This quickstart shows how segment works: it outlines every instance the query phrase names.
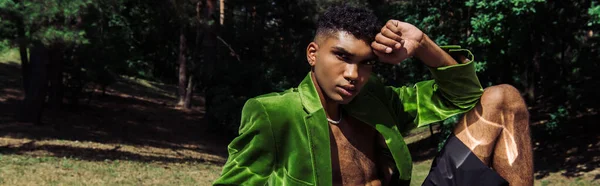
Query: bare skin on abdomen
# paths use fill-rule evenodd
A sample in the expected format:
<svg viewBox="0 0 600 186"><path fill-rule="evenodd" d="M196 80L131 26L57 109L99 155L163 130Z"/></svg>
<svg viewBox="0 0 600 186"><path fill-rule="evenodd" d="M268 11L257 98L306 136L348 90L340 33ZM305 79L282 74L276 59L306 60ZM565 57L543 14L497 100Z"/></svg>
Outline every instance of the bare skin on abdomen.
<svg viewBox="0 0 600 186"><path fill-rule="evenodd" d="M380 135L371 127L351 117L347 116L338 124L330 124L330 132L331 150L333 185L366 185L377 186L382 185L378 172L381 171L378 169L386 166L378 166L379 159L376 151Z"/></svg>

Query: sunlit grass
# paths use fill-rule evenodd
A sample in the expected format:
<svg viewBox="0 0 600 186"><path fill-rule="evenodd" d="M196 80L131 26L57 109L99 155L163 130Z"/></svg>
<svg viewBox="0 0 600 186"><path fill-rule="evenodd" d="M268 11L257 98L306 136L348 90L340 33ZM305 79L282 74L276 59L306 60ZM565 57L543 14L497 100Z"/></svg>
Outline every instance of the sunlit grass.
<svg viewBox="0 0 600 186"><path fill-rule="evenodd" d="M209 185L217 177L220 172L220 167L216 165L201 163L168 163L127 161L119 160L91 161L81 160L74 158L49 157L47 156L37 157L26 155L10 155L0 154L0 185Z"/></svg>
<svg viewBox="0 0 600 186"><path fill-rule="evenodd" d="M186 149L161 148L157 147L121 144L100 143L96 142L63 140L59 139L37 140L24 138L0 137L0 146L6 148L0 152L0 185L208 185L219 176L222 164L210 162L223 162L224 158L194 150L189 150L201 148L193 145L183 145ZM186 159L203 159L207 161L186 161ZM147 158L135 158L139 156Z"/></svg>
<svg viewBox="0 0 600 186"><path fill-rule="evenodd" d="M134 85L138 85L147 89L147 91L151 91L155 93L157 93L163 96L175 99L178 97L175 93L175 86L152 81L138 78L121 75L122 80L126 81L124 85L129 86Z"/></svg>
<svg viewBox="0 0 600 186"><path fill-rule="evenodd" d="M7 49L3 51L0 51L0 63L13 63L20 64L21 62L20 54L19 53L18 49L14 48L10 48L12 49Z"/></svg>
<svg viewBox="0 0 600 186"><path fill-rule="evenodd" d="M411 182L411 186L420 186L423 182L427 176L429 172L431 166L432 160L425 160L427 161L418 162L413 164L413 169Z"/></svg>
<svg viewBox="0 0 600 186"><path fill-rule="evenodd" d="M547 176L541 179L535 180L534 185L547 186L559 185L564 186L595 186L600 185L600 181L599 176L600 170L596 170L589 172L585 173L581 176L572 178L568 178L560 174L565 170L560 170L562 171L551 173Z"/></svg>

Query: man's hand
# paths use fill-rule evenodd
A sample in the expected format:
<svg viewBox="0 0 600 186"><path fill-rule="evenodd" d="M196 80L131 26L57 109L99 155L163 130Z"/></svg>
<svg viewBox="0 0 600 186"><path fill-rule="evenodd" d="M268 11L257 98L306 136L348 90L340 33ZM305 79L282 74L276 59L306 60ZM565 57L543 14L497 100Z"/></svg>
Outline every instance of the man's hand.
<svg viewBox="0 0 600 186"><path fill-rule="evenodd" d="M408 23L395 20L389 20L386 24L376 36L374 41L370 44L374 52L378 57L381 62L392 64L398 64L408 58L414 56L421 60L426 65L433 68L457 64L457 62L436 44L426 35L419 29Z"/></svg>
<svg viewBox="0 0 600 186"><path fill-rule="evenodd" d="M421 48L426 37L424 33L419 29L411 24L395 20L389 20L386 24L376 36L375 39L371 44L374 52L379 58L381 62L392 64L397 64L414 55Z"/></svg>

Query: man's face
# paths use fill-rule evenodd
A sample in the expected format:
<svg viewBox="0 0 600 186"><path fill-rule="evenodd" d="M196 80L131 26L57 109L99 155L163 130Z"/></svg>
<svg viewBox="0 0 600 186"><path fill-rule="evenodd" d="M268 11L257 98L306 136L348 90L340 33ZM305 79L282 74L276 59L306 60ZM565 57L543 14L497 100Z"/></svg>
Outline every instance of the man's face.
<svg viewBox="0 0 600 186"><path fill-rule="evenodd" d="M362 40L358 39L352 35L345 32L341 31L335 33L328 37L317 39L316 42L312 42L307 49L307 56L309 63L312 67L313 74L316 81L316 86L322 90L323 96L341 104L347 104L356 96L367 81L371 73L375 57L369 44Z"/></svg>

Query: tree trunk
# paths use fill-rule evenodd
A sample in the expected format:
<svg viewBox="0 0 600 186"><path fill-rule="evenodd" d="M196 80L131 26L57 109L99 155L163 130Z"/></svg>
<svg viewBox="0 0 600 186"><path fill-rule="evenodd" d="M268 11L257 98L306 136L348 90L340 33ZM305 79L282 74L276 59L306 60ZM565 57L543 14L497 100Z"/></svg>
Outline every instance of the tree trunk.
<svg viewBox="0 0 600 186"><path fill-rule="evenodd" d="M220 15L219 17L220 21L220 25L223 25L224 23L225 14L224 16L225 3L225 0L220 0L219 8L220 10Z"/></svg>
<svg viewBox="0 0 600 186"><path fill-rule="evenodd" d="M535 105L535 91L536 83L537 79L536 78L539 73L539 63L540 53L539 51L535 51L535 53L533 57L532 64L529 65L531 66L527 68L527 86L525 92L527 94L526 101L528 105L533 106Z"/></svg>
<svg viewBox="0 0 600 186"><path fill-rule="evenodd" d="M71 94L69 100L71 105L76 106L80 105L79 104L79 100L80 96L83 96L84 90L84 83L82 83L82 70L81 72L82 67L78 57L77 54L77 47L74 47L72 52L70 60L73 65L73 69L71 71L72 79L70 83L72 83L71 88Z"/></svg>
<svg viewBox="0 0 600 186"><path fill-rule="evenodd" d="M30 65L28 57L27 45L27 41L23 22L21 18L19 18L16 22L18 38L19 51L21 60L22 82L22 84L24 92L28 92L28 85L30 77L31 72L30 71Z"/></svg>
<svg viewBox="0 0 600 186"><path fill-rule="evenodd" d="M178 64L179 62L179 79L178 86L179 100L177 104L178 106L182 106L185 104L186 96L186 90L187 82L186 84L187 77L186 70L187 72L186 61L186 56L185 56L187 48L186 42L185 31L184 27L182 25L179 40L180 40L179 51Z"/></svg>
<svg viewBox="0 0 600 186"><path fill-rule="evenodd" d="M187 84L186 93L184 102L183 107L183 108L187 110L187 109L191 109L191 103L193 96L194 83L193 80L193 75L190 75Z"/></svg>
<svg viewBox="0 0 600 186"><path fill-rule="evenodd" d="M68 89L69 95L67 98L69 103L73 106L79 106L79 98L81 94L82 94L84 90L82 80L82 73L81 68L82 70L81 64L78 55L77 56L79 45L74 46L65 48L63 53L63 57L64 63L70 63L71 65L70 69L63 69L63 72L69 73L70 75L69 79L65 79L63 83ZM83 19L82 15L78 15L76 19L76 24L72 27L75 29L82 29ZM64 96L64 86L63 88L62 96ZM65 53L67 50L69 53ZM64 65L63 63L63 68L65 68Z"/></svg>
<svg viewBox="0 0 600 186"><path fill-rule="evenodd" d="M48 102L51 109L55 110L59 110L62 104L63 96L63 69L64 53L61 45L56 45L52 47L51 46L49 54L50 55L49 60L49 66L48 70L50 86Z"/></svg>
<svg viewBox="0 0 600 186"><path fill-rule="evenodd" d="M542 39L539 39L539 35L535 33L531 33L530 36L531 49L530 54L534 54L531 57L531 63L526 63L525 68L525 90L524 92L526 96L524 98L526 102L529 106L535 106L535 89L537 81L537 77L539 73L539 66L540 62L539 61L541 54L538 46L540 45Z"/></svg>
<svg viewBox="0 0 600 186"><path fill-rule="evenodd" d="M22 107L19 119L24 122L33 122L37 125L41 125L41 121L42 113L47 91L47 87L48 83L47 78L48 51L44 45L40 43L36 43L31 52L31 60L30 71L32 75L26 85L28 91L25 93L25 97L22 103Z"/></svg>
<svg viewBox="0 0 600 186"><path fill-rule="evenodd" d="M213 16L216 11L216 0L206 0L206 6L202 12L203 25L203 29L202 50L204 53L204 63L202 71L202 81L204 86L205 94L205 108L206 114L210 117L210 113L212 109L212 105L211 105L213 96L210 91L215 83L213 82L213 78L215 71L215 64L217 60L217 44L218 40L217 39L218 25L215 19L220 16Z"/></svg>
<svg viewBox="0 0 600 186"><path fill-rule="evenodd" d="M203 40L204 28L202 24L203 23L202 19L203 1L198 1L196 4L196 18L198 22L195 27L195 31L196 33L194 45L195 49L193 50L194 52L193 58L196 63L192 71L192 76L198 77L197 81L194 86L195 86L199 89L202 90L203 86L202 72L201 65L202 60L200 56L201 51L202 47L201 46Z"/></svg>

